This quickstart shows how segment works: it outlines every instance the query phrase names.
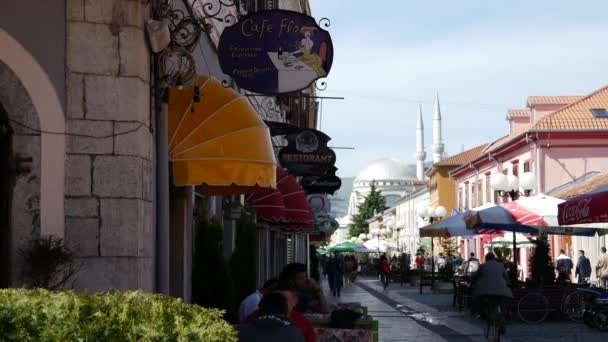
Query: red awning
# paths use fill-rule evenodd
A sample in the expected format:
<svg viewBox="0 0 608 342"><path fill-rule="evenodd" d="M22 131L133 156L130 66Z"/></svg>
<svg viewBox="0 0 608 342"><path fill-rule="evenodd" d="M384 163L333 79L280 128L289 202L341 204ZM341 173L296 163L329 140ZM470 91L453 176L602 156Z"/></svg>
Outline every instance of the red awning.
<svg viewBox="0 0 608 342"><path fill-rule="evenodd" d="M259 193L255 193L248 196L246 200L255 210L257 219L262 221L273 222L279 222L284 220L285 216L285 206L283 200L283 195L279 190L275 189L276 190L267 191Z"/></svg>
<svg viewBox="0 0 608 342"><path fill-rule="evenodd" d="M327 236L327 234L323 232L321 232L317 234L312 235L314 234L309 235L309 241L321 242L329 240L329 236Z"/></svg>
<svg viewBox="0 0 608 342"><path fill-rule="evenodd" d="M277 168L276 181L277 179L277 188L282 194L285 207L285 213L284 220L286 223L283 228L288 231L310 231L314 230L314 222L310 206L305 194L300 185L294 177L281 168Z"/></svg>

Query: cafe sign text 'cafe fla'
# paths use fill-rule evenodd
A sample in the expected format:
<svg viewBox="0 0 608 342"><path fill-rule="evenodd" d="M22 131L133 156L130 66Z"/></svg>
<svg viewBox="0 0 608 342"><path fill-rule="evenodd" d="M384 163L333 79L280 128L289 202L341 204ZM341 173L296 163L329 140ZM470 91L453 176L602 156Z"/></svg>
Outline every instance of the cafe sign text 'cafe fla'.
<svg viewBox="0 0 608 342"><path fill-rule="evenodd" d="M273 95L293 92L309 87L315 80L328 76L333 60L333 47L330 35L317 24L314 18L301 13L283 10L270 10L251 13L244 16L234 25L225 29L221 36L218 48L220 64L223 72L231 77L240 88L260 94Z"/></svg>

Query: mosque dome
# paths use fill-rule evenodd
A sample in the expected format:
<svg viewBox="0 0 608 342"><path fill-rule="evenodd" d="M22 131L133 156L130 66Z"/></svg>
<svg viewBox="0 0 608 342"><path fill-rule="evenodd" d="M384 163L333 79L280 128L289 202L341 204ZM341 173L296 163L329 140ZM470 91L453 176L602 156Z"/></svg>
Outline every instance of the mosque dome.
<svg viewBox="0 0 608 342"><path fill-rule="evenodd" d="M413 180L417 180L416 171L416 166L413 164L405 164L398 160L394 159L380 159L372 162L365 167L358 175L355 180L356 183L362 182L381 181L391 180L394 181Z"/></svg>

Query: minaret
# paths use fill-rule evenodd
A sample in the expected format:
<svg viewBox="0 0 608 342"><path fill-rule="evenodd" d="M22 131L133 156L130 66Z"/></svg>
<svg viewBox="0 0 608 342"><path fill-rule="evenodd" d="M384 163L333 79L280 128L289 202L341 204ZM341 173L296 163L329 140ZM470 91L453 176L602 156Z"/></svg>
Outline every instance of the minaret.
<svg viewBox="0 0 608 342"><path fill-rule="evenodd" d="M423 123L421 106L419 105L417 126L416 131L416 173L418 180L423 181L424 179L424 164L426 156L424 149L424 127Z"/></svg>
<svg viewBox="0 0 608 342"><path fill-rule="evenodd" d="M437 92L435 107L435 111L433 121L433 144L432 148L433 152L433 163L437 163L442 160L444 152L444 145L442 142L441 117L441 113L438 93Z"/></svg>

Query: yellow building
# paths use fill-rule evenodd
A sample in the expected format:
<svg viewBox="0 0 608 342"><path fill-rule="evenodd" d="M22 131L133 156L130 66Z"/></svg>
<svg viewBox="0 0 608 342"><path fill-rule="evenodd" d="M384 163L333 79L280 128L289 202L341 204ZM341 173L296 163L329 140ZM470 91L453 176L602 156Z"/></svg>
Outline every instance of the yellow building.
<svg viewBox="0 0 608 342"><path fill-rule="evenodd" d="M442 206L446 208L447 212L446 216L450 216L453 208L460 211L458 207L458 200L455 181L449 177L449 172L454 169L473 160L478 157L483 150L487 147L486 143L435 163L426 173L428 179L428 184L430 195L430 207Z"/></svg>

